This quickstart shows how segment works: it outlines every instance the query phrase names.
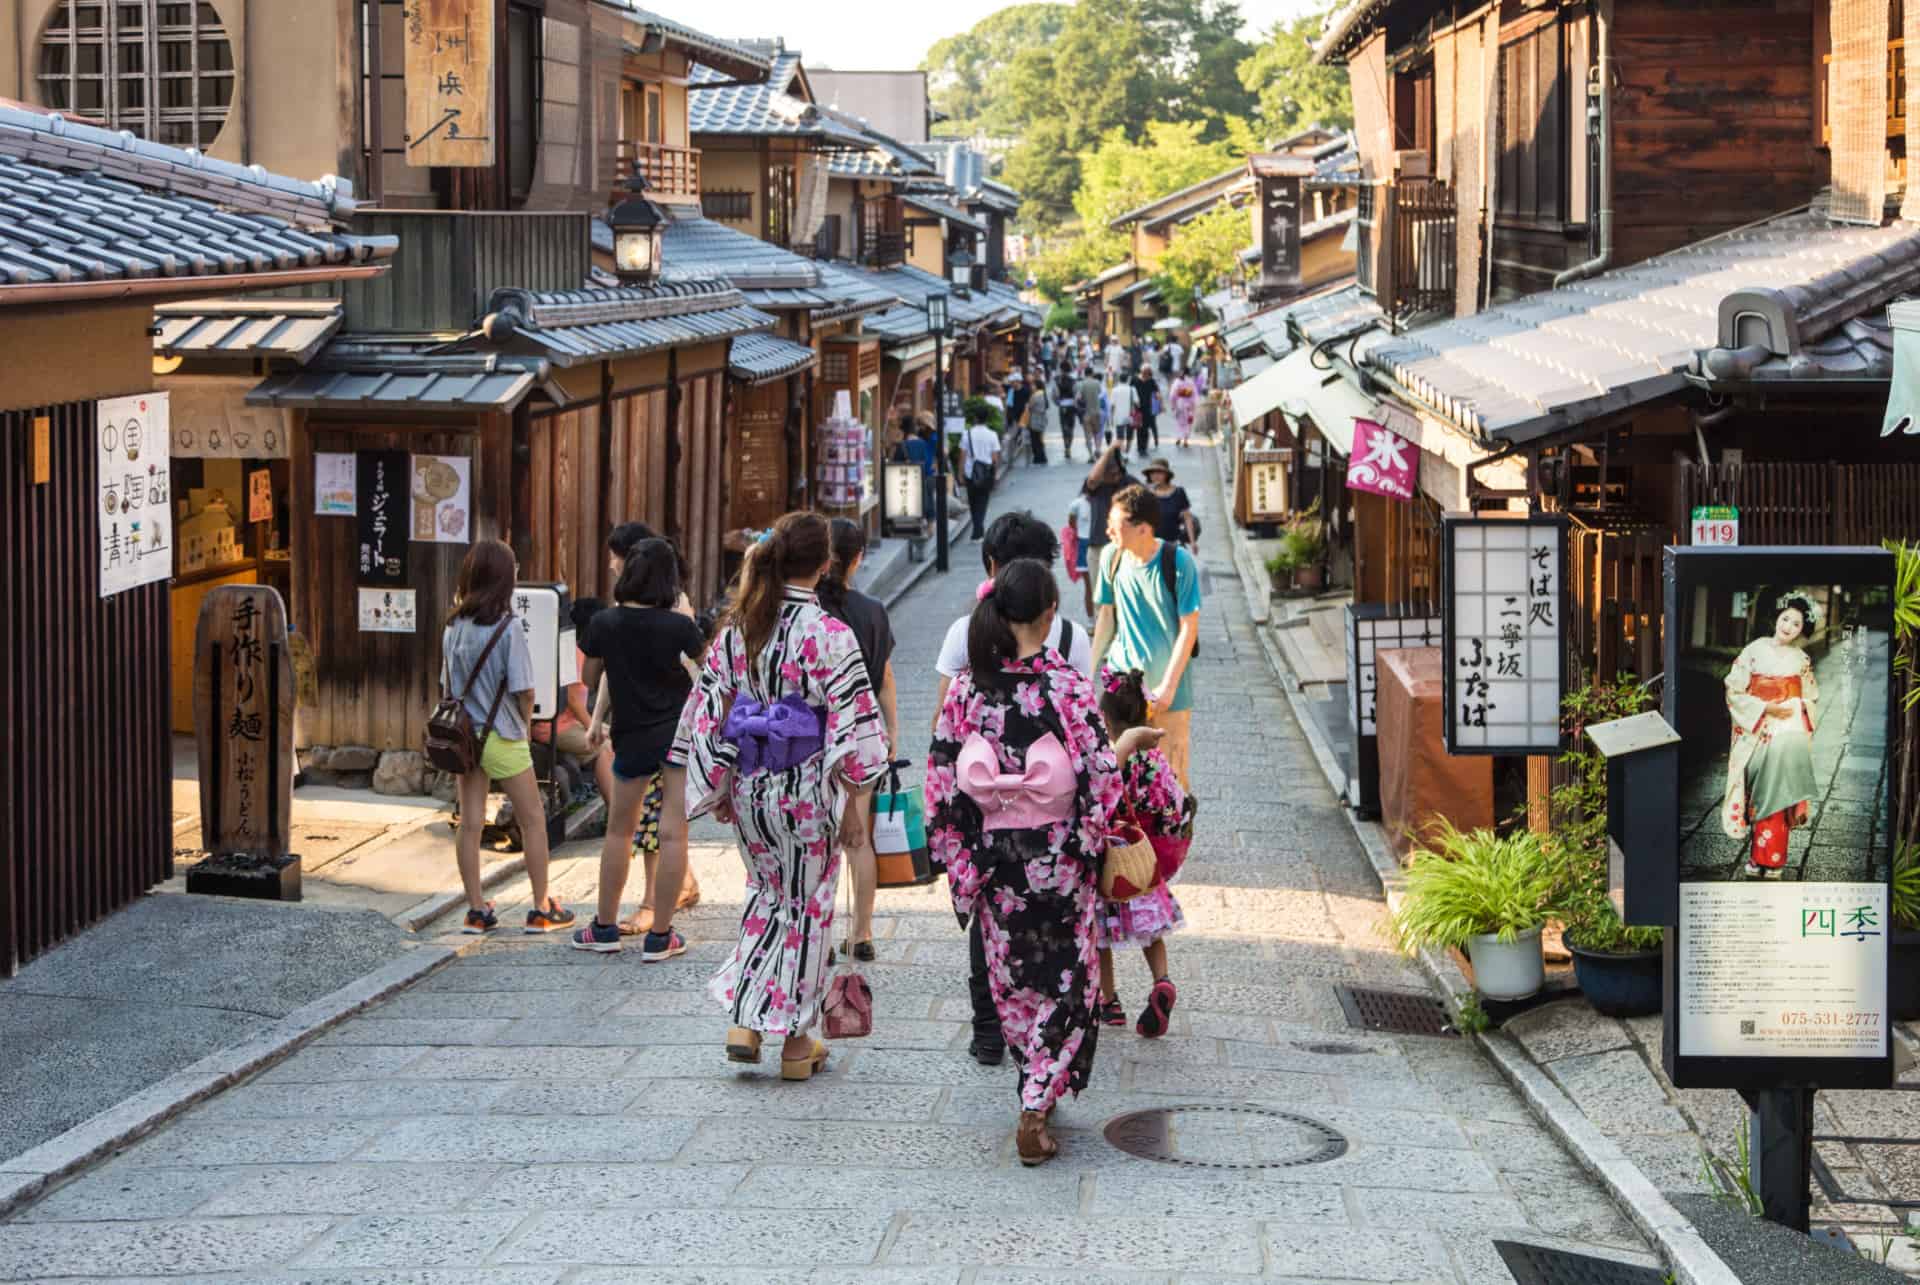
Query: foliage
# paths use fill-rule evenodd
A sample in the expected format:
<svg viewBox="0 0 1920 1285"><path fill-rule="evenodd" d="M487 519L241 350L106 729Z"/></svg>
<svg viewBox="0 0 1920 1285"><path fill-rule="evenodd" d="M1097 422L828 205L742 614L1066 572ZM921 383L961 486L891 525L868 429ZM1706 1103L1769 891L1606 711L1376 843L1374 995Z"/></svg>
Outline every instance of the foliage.
<svg viewBox="0 0 1920 1285"><path fill-rule="evenodd" d="M1752 1217L1760 1217L1764 1211L1763 1201L1753 1187L1750 1176L1750 1157L1748 1129L1735 1128L1736 1161L1733 1165L1702 1147L1702 1174L1712 1198L1723 1205L1742 1210Z"/></svg>
<svg viewBox="0 0 1920 1285"><path fill-rule="evenodd" d="M1012 5L986 16L967 31L935 42L920 66L927 72L930 105L949 119L938 126L940 134L959 137L1018 134L1031 123L1020 117L1006 85L1022 52L1045 50L1059 35L1071 9L1055 3L1025 3Z"/></svg>
<svg viewBox="0 0 1920 1285"><path fill-rule="evenodd" d="M1893 864L1891 900L1891 913L1896 925L1909 931L1920 930L1920 844L1910 840L1901 844Z"/></svg>
<svg viewBox="0 0 1920 1285"><path fill-rule="evenodd" d="M1549 793L1548 806L1554 829L1556 866L1555 907L1569 941L1590 950L1624 953L1652 949L1662 942L1662 929L1625 926L1608 898L1607 795L1606 759L1584 737L1587 726L1643 712L1652 704L1647 690L1624 675L1614 682L1596 681L1564 695L1561 716L1570 748L1557 759L1570 778Z"/></svg>
<svg viewBox="0 0 1920 1285"><path fill-rule="evenodd" d="M1325 522L1319 515L1317 500L1313 507L1296 515L1287 523L1282 545L1296 567L1312 566L1322 560L1326 551Z"/></svg>
<svg viewBox="0 0 1920 1285"><path fill-rule="evenodd" d="M1277 578L1290 575L1298 564L1294 555L1283 540L1281 547L1268 557L1264 565L1271 576Z"/></svg>
<svg viewBox="0 0 1920 1285"><path fill-rule="evenodd" d="M1489 827L1462 832L1443 816L1433 824L1431 845L1416 851L1405 873L1405 898L1392 923L1400 948L1410 952L1423 947L1462 948L1476 935L1496 934L1502 943L1512 943L1519 933L1543 924L1554 885L1554 867L1544 838L1524 829L1502 837Z"/></svg>
<svg viewBox="0 0 1920 1285"><path fill-rule="evenodd" d="M1894 806L1896 845L1903 849L1920 839L1920 666L1920 573L1920 545L1886 541L1883 546L1896 557L1893 605L1894 625L1894 679L1900 714L1894 749Z"/></svg>
<svg viewBox="0 0 1920 1285"><path fill-rule="evenodd" d="M962 414L968 426L984 424L997 433L1003 432L1004 426L1004 415L1000 407L982 396L976 395L965 399L962 405Z"/></svg>
<svg viewBox="0 0 1920 1285"><path fill-rule="evenodd" d="M1162 257L1156 279L1171 316L1189 316L1194 299L1215 289L1220 278L1234 270L1241 252L1251 243L1250 215L1223 203L1183 225Z"/></svg>
<svg viewBox="0 0 1920 1285"><path fill-rule="evenodd" d="M1057 301L1051 305L1044 322L1044 328L1048 330L1065 331L1079 331L1085 328L1085 318L1079 314L1070 301Z"/></svg>
<svg viewBox="0 0 1920 1285"><path fill-rule="evenodd" d="M1261 45L1236 67L1241 84L1258 99L1258 122L1268 138L1278 141L1316 123L1331 129L1349 129L1354 121L1349 80L1345 67L1312 65L1311 42L1323 29L1327 12L1305 14L1291 22L1276 22Z"/></svg>
<svg viewBox="0 0 1920 1285"><path fill-rule="evenodd" d="M1454 1028L1463 1035L1479 1034L1493 1027L1492 1019L1482 1005L1478 994L1471 992L1457 997L1457 1009L1453 1024Z"/></svg>

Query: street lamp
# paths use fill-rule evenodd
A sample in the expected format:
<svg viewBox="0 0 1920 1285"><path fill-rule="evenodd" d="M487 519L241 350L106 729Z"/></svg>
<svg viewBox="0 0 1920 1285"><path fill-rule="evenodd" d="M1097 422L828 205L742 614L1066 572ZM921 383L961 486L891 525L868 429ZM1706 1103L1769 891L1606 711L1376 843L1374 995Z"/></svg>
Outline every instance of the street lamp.
<svg viewBox="0 0 1920 1285"><path fill-rule="evenodd" d="M958 249L947 260L950 281L955 291L965 296L971 285L974 261L971 255L964 249Z"/></svg>
<svg viewBox="0 0 1920 1285"><path fill-rule="evenodd" d="M622 285L651 286L657 280L661 268L663 231L668 218L660 206L647 197L645 177L636 169L626 186L629 195L610 212L608 220L613 233L615 268Z"/></svg>
<svg viewBox="0 0 1920 1285"><path fill-rule="evenodd" d="M943 368L944 358L944 340L949 322L949 295L945 292L930 292L925 299L927 325L935 340L935 440L933 445L936 467L935 525L936 529L936 570L944 575L949 569L948 485Z"/></svg>

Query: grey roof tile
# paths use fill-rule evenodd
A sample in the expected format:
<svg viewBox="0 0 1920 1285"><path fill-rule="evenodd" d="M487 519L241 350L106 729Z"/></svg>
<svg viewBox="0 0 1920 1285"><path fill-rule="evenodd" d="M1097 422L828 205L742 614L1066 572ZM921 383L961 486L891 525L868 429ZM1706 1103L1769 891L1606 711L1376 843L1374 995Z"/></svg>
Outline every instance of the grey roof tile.
<svg viewBox="0 0 1920 1285"><path fill-rule="evenodd" d="M614 287L551 292L499 289L490 298L486 310L510 320L511 326L500 326L501 342L525 341L562 366L630 356L772 328L776 318L746 303L742 295L723 281L662 282L652 287Z"/></svg>
<svg viewBox="0 0 1920 1285"><path fill-rule="evenodd" d="M925 191L910 191L902 196L903 204L925 213L983 234L988 230L986 224L969 213L950 203L944 194Z"/></svg>
<svg viewBox="0 0 1920 1285"><path fill-rule="evenodd" d="M626 0L600 0L612 8L623 11L641 26L651 29L711 66L719 66L732 77L743 78L767 73L771 60L758 50L739 42L719 39Z"/></svg>
<svg viewBox="0 0 1920 1285"><path fill-rule="evenodd" d="M770 334L752 333L736 337L730 349L728 367L729 373L749 383L762 383L804 371L815 365L816 355L812 347Z"/></svg>
<svg viewBox="0 0 1920 1285"><path fill-rule="evenodd" d="M155 353L165 356L248 358L277 357L305 363L341 328L343 309L338 300L260 300L215 300L163 305L156 309Z"/></svg>
<svg viewBox="0 0 1920 1285"><path fill-rule="evenodd" d="M549 376L550 364L542 359L483 354L467 355L373 348L337 343L306 369L274 374L247 393L249 405L280 407L390 407L425 410L482 408L504 411L517 405Z"/></svg>
<svg viewBox="0 0 1920 1285"><path fill-rule="evenodd" d="M768 78L760 84L737 84L732 77L703 64L692 67L687 95L690 133L694 135L809 137L844 146L865 147L871 142L864 131L844 125L792 93L801 63L799 52L783 50L774 56Z"/></svg>

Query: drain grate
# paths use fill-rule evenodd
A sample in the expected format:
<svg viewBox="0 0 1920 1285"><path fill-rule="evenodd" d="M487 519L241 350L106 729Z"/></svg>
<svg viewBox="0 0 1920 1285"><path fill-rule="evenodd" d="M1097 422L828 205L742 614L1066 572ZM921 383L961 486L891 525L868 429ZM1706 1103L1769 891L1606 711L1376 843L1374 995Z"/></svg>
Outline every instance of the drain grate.
<svg viewBox="0 0 1920 1285"><path fill-rule="evenodd" d="M1129 1113L1112 1119L1103 1130L1107 1142L1126 1153L1147 1160L1198 1168L1248 1170L1303 1166L1333 1160L1349 1149L1345 1137L1322 1122L1292 1113L1251 1106L1206 1104L1180 1106Z"/></svg>
<svg viewBox="0 0 1920 1285"><path fill-rule="evenodd" d="M1424 1036L1455 1037L1447 1011L1441 1002L1428 993L1351 986L1342 984L1335 987L1335 991L1350 1026L1362 1029Z"/></svg>
<svg viewBox="0 0 1920 1285"><path fill-rule="evenodd" d="M1494 1241L1494 1245L1517 1285L1661 1285L1666 1278L1657 1270L1639 1265L1605 1260L1562 1250L1509 1241Z"/></svg>

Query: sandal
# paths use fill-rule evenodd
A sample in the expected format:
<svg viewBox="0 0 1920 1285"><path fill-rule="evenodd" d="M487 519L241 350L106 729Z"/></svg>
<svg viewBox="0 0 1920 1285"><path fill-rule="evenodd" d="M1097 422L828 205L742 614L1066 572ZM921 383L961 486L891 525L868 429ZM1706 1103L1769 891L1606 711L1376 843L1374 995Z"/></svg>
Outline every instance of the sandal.
<svg viewBox="0 0 1920 1285"><path fill-rule="evenodd" d="M1046 1163L1057 1154L1058 1146L1049 1133L1047 1113L1023 1110L1020 1117L1016 1137L1016 1147L1021 1164L1026 1167L1033 1167Z"/></svg>
<svg viewBox="0 0 1920 1285"><path fill-rule="evenodd" d="M874 962L877 956L873 942L870 938L856 942L842 942L840 948L857 960L863 962Z"/></svg>
<svg viewBox="0 0 1920 1285"><path fill-rule="evenodd" d="M797 1058L788 1058L783 1055L781 1065L781 1079L788 1081L806 1081L825 1066L828 1059L829 1050L825 1044L815 1039L810 1054Z"/></svg>
<svg viewBox="0 0 1920 1285"><path fill-rule="evenodd" d="M761 1057L761 1033L747 1028L735 1026L729 1029L726 1039L726 1053L729 1061L740 1063L757 1064Z"/></svg>
<svg viewBox="0 0 1920 1285"><path fill-rule="evenodd" d="M1154 984L1146 1007L1141 1014L1135 1026L1137 1034L1145 1038L1156 1038L1164 1034L1168 1028L1170 1015L1177 998L1177 990L1169 978L1160 978Z"/></svg>
<svg viewBox="0 0 1920 1285"><path fill-rule="evenodd" d="M1127 1018L1123 1007L1117 996L1103 1000L1096 1012L1096 1020L1103 1025L1113 1027L1124 1027L1127 1023Z"/></svg>

